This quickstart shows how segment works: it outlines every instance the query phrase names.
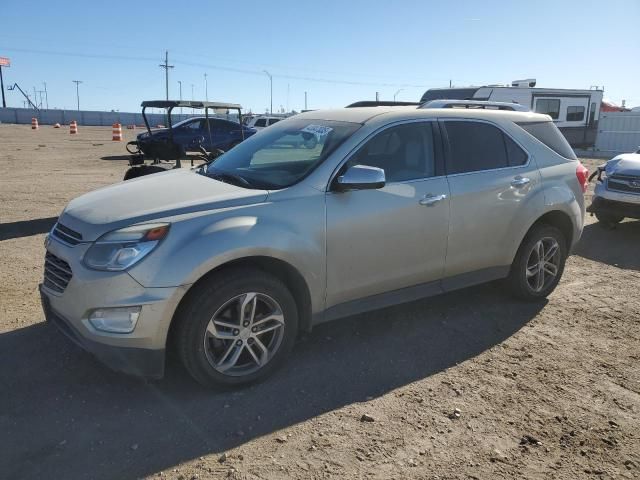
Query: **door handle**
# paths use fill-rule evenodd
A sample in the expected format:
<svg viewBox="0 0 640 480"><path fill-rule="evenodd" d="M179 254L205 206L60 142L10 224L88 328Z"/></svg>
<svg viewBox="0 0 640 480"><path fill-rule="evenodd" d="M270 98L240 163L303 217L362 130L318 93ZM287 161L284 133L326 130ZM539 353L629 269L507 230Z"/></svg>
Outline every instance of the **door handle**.
<svg viewBox="0 0 640 480"><path fill-rule="evenodd" d="M530 183L530 179L526 177L522 177L518 176L511 182L511 186L518 188L522 187Z"/></svg>
<svg viewBox="0 0 640 480"><path fill-rule="evenodd" d="M425 206L433 206L448 197L445 194L437 195L428 194L419 200L419 204Z"/></svg>

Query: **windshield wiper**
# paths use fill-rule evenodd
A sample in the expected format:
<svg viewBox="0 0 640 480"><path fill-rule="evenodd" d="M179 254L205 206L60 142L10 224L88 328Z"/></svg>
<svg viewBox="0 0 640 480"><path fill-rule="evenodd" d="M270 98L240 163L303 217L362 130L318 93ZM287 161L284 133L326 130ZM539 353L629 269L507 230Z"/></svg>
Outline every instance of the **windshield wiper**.
<svg viewBox="0 0 640 480"><path fill-rule="evenodd" d="M253 188L252 183L243 177L239 175L231 173L216 171L218 172L210 172L202 173L206 176L222 182L244 187Z"/></svg>

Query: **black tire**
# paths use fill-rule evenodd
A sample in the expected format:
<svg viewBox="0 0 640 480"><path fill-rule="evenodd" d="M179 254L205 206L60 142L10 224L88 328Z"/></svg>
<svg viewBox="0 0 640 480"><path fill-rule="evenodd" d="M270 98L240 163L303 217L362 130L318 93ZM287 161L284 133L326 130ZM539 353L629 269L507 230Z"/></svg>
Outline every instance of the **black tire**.
<svg viewBox="0 0 640 480"><path fill-rule="evenodd" d="M613 229L625 218L621 216L617 216L603 213L594 213L599 222L601 226L607 229Z"/></svg>
<svg viewBox="0 0 640 480"><path fill-rule="evenodd" d="M524 301L537 301L546 297L555 289L563 273L568 252L567 240L561 231L556 227L545 224L535 226L530 230L520 246L511 267L509 275L506 280L513 295ZM539 241L550 242L552 238L557 244L557 257L552 258L557 274L547 282L540 286L540 290L536 290L530 283L536 280L530 279L526 273L537 266L531 264L531 255L535 256L534 249ZM543 280L546 273L546 270L543 274Z"/></svg>
<svg viewBox="0 0 640 480"><path fill-rule="evenodd" d="M192 293L178 314L174 340L177 352L186 369L196 381L207 387L230 387L250 384L265 378L274 372L283 362L295 343L298 329L298 314L295 300L285 284L275 277L259 269L242 268L225 270L208 279L205 284ZM210 350L205 351L209 341L221 341L207 337L207 327L215 314L230 301L248 292L254 292L265 295L276 301L282 312L284 323L281 340L268 361L255 371L245 374L228 375L217 370L210 361ZM248 356L247 346L243 345L243 355Z"/></svg>
<svg viewBox="0 0 640 480"><path fill-rule="evenodd" d="M155 173L164 172L167 170L163 167L151 165L141 165L129 168L126 172L123 180L128 180Z"/></svg>

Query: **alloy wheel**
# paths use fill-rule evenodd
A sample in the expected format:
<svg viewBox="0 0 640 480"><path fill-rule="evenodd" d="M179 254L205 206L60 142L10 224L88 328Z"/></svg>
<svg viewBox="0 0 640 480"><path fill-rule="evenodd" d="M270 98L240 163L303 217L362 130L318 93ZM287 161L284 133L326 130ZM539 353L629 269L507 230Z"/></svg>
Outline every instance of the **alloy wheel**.
<svg viewBox="0 0 640 480"><path fill-rule="evenodd" d="M561 251L557 240L551 237L545 237L539 240L534 245L528 257L526 271L526 279L529 286L535 293L540 292L547 288L556 278L559 272L561 257Z"/></svg>
<svg viewBox="0 0 640 480"><path fill-rule="evenodd" d="M207 325L204 337L204 349L208 361L215 370L226 375L235 376L249 375L267 364L278 350L283 339L285 326L284 316L281 307L275 299L263 293L249 292L234 297L223 304L214 314Z"/></svg>

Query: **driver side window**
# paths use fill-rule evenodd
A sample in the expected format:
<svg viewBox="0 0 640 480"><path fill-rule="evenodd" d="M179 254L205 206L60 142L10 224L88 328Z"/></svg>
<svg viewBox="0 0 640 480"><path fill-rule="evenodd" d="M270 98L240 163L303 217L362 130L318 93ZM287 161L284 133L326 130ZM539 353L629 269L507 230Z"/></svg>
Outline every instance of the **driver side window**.
<svg viewBox="0 0 640 480"><path fill-rule="evenodd" d="M359 164L380 168L384 170L387 183L400 182L431 177L435 175L434 148L432 122L413 122L389 128L377 134L364 145L349 161L347 167Z"/></svg>
<svg viewBox="0 0 640 480"><path fill-rule="evenodd" d="M185 125L185 128L189 129L190 131L194 131L201 130L202 120L198 119L200 120L196 120Z"/></svg>

